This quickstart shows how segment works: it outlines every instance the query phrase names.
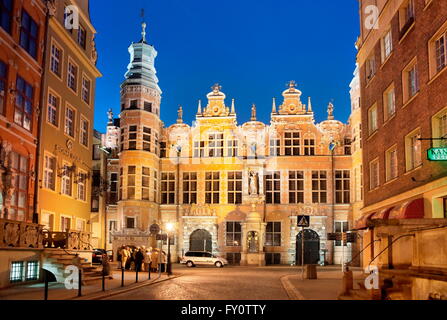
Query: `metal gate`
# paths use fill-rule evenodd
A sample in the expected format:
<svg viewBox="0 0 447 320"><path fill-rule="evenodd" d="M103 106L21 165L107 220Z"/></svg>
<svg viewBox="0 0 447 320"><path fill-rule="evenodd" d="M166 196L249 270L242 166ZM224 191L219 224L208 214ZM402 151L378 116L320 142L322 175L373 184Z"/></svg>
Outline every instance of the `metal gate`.
<svg viewBox="0 0 447 320"><path fill-rule="evenodd" d="M194 231L190 236L190 243L189 250L192 251L201 251L212 252L212 237L210 233L206 230L202 229L201 229Z"/></svg>
<svg viewBox="0 0 447 320"><path fill-rule="evenodd" d="M316 264L319 262L320 240L318 234L314 231L310 229L304 229L304 264ZM296 264L301 266L302 252L302 231L297 235L296 248Z"/></svg>

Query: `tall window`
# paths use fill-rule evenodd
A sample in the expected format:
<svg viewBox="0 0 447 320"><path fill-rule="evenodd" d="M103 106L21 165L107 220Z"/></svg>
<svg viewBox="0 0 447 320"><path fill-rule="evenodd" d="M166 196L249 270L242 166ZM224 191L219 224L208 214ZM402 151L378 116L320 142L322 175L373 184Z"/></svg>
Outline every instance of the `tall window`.
<svg viewBox="0 0 447 320"><path fill-rule="evenodd" d="M126 228L129 229L135 229L135 225L136 219L133 217L126 217L125 222L126 220Z"/></svg>
<svg viewBox="0 0 447 320"><path fill-rule="evenodd" d="M72 137L74 137L74 132L75 116L75 112L72 108L68 107L67 106L65 113L65 130L64 128L65 134L66 134Z"/></svg>
<svg viewBox="0 0 447 320"><path fill-rule="evenodd" d="M414 96L419 90L419 86L417 69L417 65L414 65L408 72L408 78L409 84L408 82L410 98L411 97Z"/></svg>
<svg viewBox="0 0 447 320"><path fill-rule="evenodd" d="M86 184L87 176L85 172L79 172L78 175L78 179L77 183L78 185L77 189L78 193L77 195L77 199L82 201L86 201Z"/></svg>
<svg viewBox="0 0 447 320"><path fill-rule="evenodd" d="M266 231L266 236L265 245L268 246L281 246L281 222L267 222Z"/></svg>
<svg viewBox="0 0 447 320"><path fill-rule="evenodd" d="M315 139L305 139L304 142L304 155L309 156L311 156L315 155Z"/></svg>
<svg viewBox="0 0 447 320"><path fill-rule="evenodd" d="M371 80L374 76L376 73L376 62L374 53L367 59L366 64L366 76L367 82Z"/></svg>
<svg viewBox="0 0 447 320"><path fill-rule="evenodd" d="M370 190L372 190L378 187L380 182L379 179L379 163L378 158L370 163Z"/></svg>
<svg viewBox="0 0 447 320"><path fill-rule="evenodd" d="M118 199L118 173L111 173L110 176L110 186L109 199L109 204L111 204L113 205L117 203Z"/></svg>
<svg viewBox="0 0 447 320"><path fill-rule="evenodd" d="M81 118L80 139L81 144L87 147L88 147L89 143L89 124L87 120Z"/></svg>
<svg viewBox="0 0 447 320"><path fill-rule="evenodd" d="M127 199L132 200L134 200L136 196L135 194L136 178L136 166L128 166L127 179Z"/></svg>
<svg viewBox="0 0 447 320"><path fill-rule="evenodd" d="M143 167L142 170L142 190L141 188L142 196L142 200L150 200L150 168L146 167Z"/></svg>
<svg viewBox="0 0 447 320"><path fill-rule="evenodd" d="M83 77L82 80L82 90L81 94L82 96L82 100L88 104L90 103L90 99L91 83L87 78Z"/></svg>
<svg viewBox="0 0 447 320"><path fill-rule="evenodd" d="M386 177L387 181L389 181L395 179L398 175L398 168L397 153L397 149L398 148L394 147L393 148L387 151L386 154Z"/></svg>
<svg viewBox="0 0 447 320"><path fill-rule="evenodd" d="M15 283L22 282L24 278L24 262L22 261L15 261L11 263L10 276L10 283Z"/></svg>
<svg viewBox="0 0 447 320"><path fill-rule="evenodd" d="M302 171L290 171L289 174L289 203L291 204L304 203L304 172Z"/></svg>
<svg viewBox="0 0 447 320"><path fill-rule="evenodd" d="M266 189L266 203L273 204L280 204L281 202L281 182L280 173L281 172L277 171L265 175Z"/></svg>
<svg viewBox="0 0 447 320"><path fill-rule="evenodd" d="M195 141L194 144L194 157L197 158L201 158L205 156L205 142L203 141Z"/></svg>
<svg viewBox="0 0 447 320"><path fill-rule="evenodd" d="M57 127L58 125L58 115L59 105L60 101L59 98L51 93L48 94L47 120L48 122Z"/></svg>
<svg viewBox="0 0 447 320"><path fill-rule="evenodd" d="M14 189L14 193L12 194L10 207L9 211L10 217L14 220L24 221L28 210L27 196L28 198L28 178L29 174L28 163L28 159L25 157L14 152L12 154L12 164L11 162L12 170L12 186Z"/></svg>
<svg viewBox="0 0 447 320"><path fill-rule="evenodd" d="M61 231L65 231L64 232L71 229L71 218L62 216L61 219Z"/></svg>
<svg viewBox="0 0 447 320"><path fill-rule="evenodd" d="M166 142L160 142L160 158L166 158Z"/></svg>
<svg viewBox="0 0 447 320"><path fill-rule="evenodd" d="M206 172L205 177L205 203L210 204L219 204L220 200L220 172Z"/></svg>
<svg viewBox="0 0 447 320"><path fill-rule="evenodd" d="M349 225L347 221L335 221L334 224L334 231L337 233L343 233L349 231ZM336 240L335 242L335 246L342 246L342 241L340 240ZM344 246L347 246L347 243L345 243Z"/></svg>
<svg viewBox="0 0 447 320"><path fill-rule="evenodd" d="M50 68L50 69L53 73L60 77L61 75L61 70L62 54L62 50L54 44L53 45L52 43L51 48Z"/></svg>
<svg viewBox="0 0 447 320"><path fill-rule="evenodd" d="M445 109L432 118L433 137L436 138L444 138L444 140L434 140L433 143L434 147L446 147L447 145L447 109Z"/></svg>
<svg viewBox="0 0 447 320"><path fill-rule="evenodd" d="M197 202L197 173L195 172L185 172L187 173L183 173L183 203L186 204L196 204Z"/></svg>
<svg viewBox="0 0 447 320"><path fill-rule="evenodd" d="M368 117L369 133L370 135L374 133L374 132L378 130L378 120L377 109L377 105L373 105L368 111Z"/></svg>
<svg viewBox="0 0 447 320"><path fill-rule="evenodd" d="M11 21L13 6L13 0L4 0L0 1L0 27L4 29L6 32L10 33L11 29Z"/></svg>
<svg viewBox="0 0 447 320"><path fill-rule="evenodd" d="M0 114L4 114L5 110L5 105L7 94L7 65L1 61L0 62Z"/></svg>
<svg viewBox="0 0 447 320"><path fill-rule="evenodd" d="M148 127L143 127L143 150L151 152L151 129Z"/></svg>
<svg viewBox="0 0 447 320"><path fill-rule="evenodd" d="M150 112L152 112L152 103L148 102L145 101L144 104L144 110Z"/></svg>
<svg viewBox="0 0 447 320"><path fill-rule="evenodd" d="M230 140L227 142L228 146L228 151L227 153L228 157L238 157L238 141L236 140Z"/></svg>
<svg viewBox="0 0 447 320"><path fill-rule="evenodd" d="M56 158L52 156L48 155L45 155L44 160L44 179L43 184L44 182L44 187L51 190L55 190L55 178L56 162Z"/></svg>
<svg viewBox="0 0 447 320"><path fill-rule="evenodd" d="M25 49L33 58L37 59L38 37L38 25L25 10L22 10L22 16L20 24L20 43L21 47Z"/></svg>
<svg viewBox="0 0 447 320"><path fill-rule="evenodd" d="M223 155L224 139L224 135L222 134L210 134L209 136L208 149L209 153L209 157L222 157Z"/></svg>
<svg viewBox="0 0 447 320"><path fill-rule="evenodd" d="M77 92L77 81L78 71L78 67L75 65L70 61L69 60L68 65L67 82L67 86L70 88L75 92Z"/></svg>
<svg viewBox="0 0 447 320"><path fill-rule="evenodd" d="M406 160L407 166L407 171L414 169L422 165L422 157L421 142L419 139L421 138L420 131L418 130L408 135L405 140L407 161Z"/></svg>
<svg viewBox="0 0 447 320"><path fill-rule="evenodd" d="M312 171L312 202L315 203L327 203L327 171Z"/></svg>
<svg viewBox="0 0 447 320"><path fill-rule="evenodd" d="M16 94L15 105L14 122L19 125L28 130L31 130L31 126L33 114L33 99L34 91L33 87L22 78L18 76L16 83Z"/></svg>
<svg viewBox="0 0 447 320"><path fill-rule="evenodd" d="M384 36L381 40L382 58L382 62L386 62L385 61L391 54L393 49L392 38L392 34L390 29Z"/></svg>
<svg viewBox="0 0 447 320"><path fill-rule="evenodd" d="M395 101L395 92L394 85L393 85L387 89L384 93L383 95L384 113L385 121L392 117L395 113L396 112Z"/></svg>
<svg viewBox="0 0 447 320"><path fill-rule="evenodd" d="M299 156L300 154L300 133L298 132L286 132L284 137L285 153L286 156Z"/></svg>
<svg viewBox="0 0 447 320"><path fill-rule="evenodd" d="M137 126L135 125L130 125L128 131L128 150L136 150L137 148Z"/></svg>
<svg viewBox="0 0 447 320"><path fill-rule="evenodd" d="M447 32L444 32L435 42L435 46L436 64L436 68L437 72L441 71L443 69L447 66Z"/></svg>
<svg viewBox="0 0 447 320"><path fill-rule="evenodd" d="M86 49L86 37L87 33L85 28L84 27L80 25L78 31L78 39L77 37L78 44L82 47L80 48Z"/></svg>
<svg viewBox="0 0 447 320"><path fill-rule="evenodd" d="M242 202L242 172L238 171L236 172L228 172L228 203L231 204L241 204Z"/></svg>
<svg viewBox="0 0 447 320"><path fill-rule="evenodd" d="M278 138L271 138L270 141L270 153L269 151L270 156L280 156L280 139Z"/></svg>
<svg viewBox="0 0 447 320"><path fill-rule="evenodd" d="M39 279L39 262L37 261L28 261L27 264L26 271L26 275L25 280L28 281L34 281Z"/></svg>
<svg viewBox="0 0 447 320"><path fill-rule="evenodd" d="M154 197L154 201L158 201L158 171L154 170L153 169L154 185L153 195Z"/></svg>
<svg viewBox="0 0 447 320"><path fill-rule="evenodd" d="M240 222L236 222L230 221L232 222L226 222L226 246L232 247L235 246L242 246L242 229L241 224Z"/></svg>
<svg viewBox="0 0 447 320"><path fill-rule="evenodd" d="M336 170L335 173L335 191L336 203L341 204L349 204L350 202L350 171L348 170Z"/></svg>
<svg viewBox="0 0 447 320"><path fill-rule="evenodd" d="M173 173L168 173L164 172L162 173L161 182L161 198L162 196L161 203L164 204L175 204L175 188L176 184L175 179L175 174Z"/></svg>
<svg viewBox="0 0 447 320"><path fill-rule="evenodd" d="M61 187L61 192L63 195L72 196L72 173L71 168L68 164L64 164L62 169L63 173L62 172Z"/></svg>

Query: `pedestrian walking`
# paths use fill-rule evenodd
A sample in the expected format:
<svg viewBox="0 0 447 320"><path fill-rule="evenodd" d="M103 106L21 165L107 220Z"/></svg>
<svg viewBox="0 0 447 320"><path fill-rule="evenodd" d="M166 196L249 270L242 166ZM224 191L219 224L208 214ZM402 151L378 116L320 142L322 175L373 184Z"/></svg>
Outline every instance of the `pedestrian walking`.
<svg viewBox="0 0 447 320"><path fill-rule="evenodd" d="M137 250L136 249L135 258L135 270L139 272L143 271L142 270L141 268L144 261L144 256L143 249L141 248Z"/></svg>
<svg viewBox="0 0 447 320"><path fill-rule="evenodd" d="M121 264L122 268L125 269L126 269L127 262L129 258L130 254L129 249L128 251L128 247L124 247L122 251Z"/></svg>
<svg viewBox="0 0 447 320"><path fill-rule="evenodd" d="M151 252L152 248L149 248L145 250L144 255L144 262L143 260L144 266L144 271L149 271L151 267L151 261L152 263L151 256Z"/></svg>
<svg viewBox="0 0 447 320"><path fill-rule="evenodd" d="M160 269L161 267L161 272L165 272L166 270L167 260L167 256L165 252L163 250L161 253L161 258L160 265L161 263Z"/></svg>
<svg viewBox="0 0 447 320"><path fill-rule="evenodd" d="M158 253L158 249L156 248L154 248L151 253L152 269L153 272L157 272L158 268L158 258L159 254Z"/></svg>
<svg viewBox="0 0 447 320"><path fill-rule="evenodd" d="M117 251L117 257L118 265L118 269L121 269L123 267L122 262L122 252L124 248L124 246L121 246Z"/></svg>

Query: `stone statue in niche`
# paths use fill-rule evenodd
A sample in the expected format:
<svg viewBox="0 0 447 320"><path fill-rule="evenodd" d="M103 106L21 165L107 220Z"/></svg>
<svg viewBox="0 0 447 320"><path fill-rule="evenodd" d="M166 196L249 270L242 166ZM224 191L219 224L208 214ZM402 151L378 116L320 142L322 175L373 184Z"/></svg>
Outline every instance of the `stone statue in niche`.
<svg viewBox="0 0 447 320"><path fill-rule="evenodd" d="M249 176L249 194L252 195L258 195L258 173L254 172L255 171L250 171Z"/></svg>
<svg viewBox="0 0 447 320"><path fill-rule="evenodd" d="M258 233L255 231L250 231L247 236L248 252L251 253L258 253L259 251L259 240Z"/></svg>

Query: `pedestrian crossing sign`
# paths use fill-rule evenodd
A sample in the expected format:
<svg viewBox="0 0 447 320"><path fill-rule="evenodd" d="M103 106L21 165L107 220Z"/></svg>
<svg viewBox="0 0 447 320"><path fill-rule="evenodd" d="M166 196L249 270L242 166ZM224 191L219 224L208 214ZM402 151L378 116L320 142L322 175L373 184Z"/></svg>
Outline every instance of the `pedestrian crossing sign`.
<svg viewBox="0 0 447 320"><path fill-rule="evenodd" d="M298 223L298 227L309 227L310 225L310 216L306 215L298 215L298 220L297 218Z"/></svg>

